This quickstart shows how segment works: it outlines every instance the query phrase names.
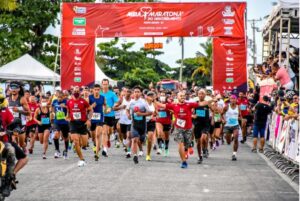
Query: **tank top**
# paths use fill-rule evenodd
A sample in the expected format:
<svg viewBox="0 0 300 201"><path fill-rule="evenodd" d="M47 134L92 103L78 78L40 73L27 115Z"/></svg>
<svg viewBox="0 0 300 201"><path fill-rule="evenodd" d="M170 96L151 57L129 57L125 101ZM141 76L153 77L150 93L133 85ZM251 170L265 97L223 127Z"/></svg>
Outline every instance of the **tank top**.
<svg viewBox="0 0 300 201"><path fill-rule="evenodd" d="M231 105L228 106L228 110L225 114L226 124L224 125L230 127L239 125L238 119L239 115L239 111L238 106L237 104L235 109L233 109L232 110Z"/></svg>
<svg viewBox="0 0 300 201"><path fill-rule="evenodd" d="M200 106L196 108L195 108L194 112L196 115L195 123L198 124L207 124L205 125L209 124L210 121L209 120L210 116L209 109L208 105L204 106Z"/></svg>
<svg viewBox="0 0 300 201"><path fill-rule="evenodd" d="M13 109L15 107L19 108L17 109L22 109L21 101L20 101L21 99L19 95L17 99L18 100L13 101L11 97L9 97L8 102L9 103L8 106L9 109L15 118L21 118L21 114L18 112L14 112Z"/></svg>
<svg viewBox="0 0 300 201"><path fill-rule="evenodd" d="M45 113L43 112L41 107L40 106L40 111L37 117L37 120L40 121L41 121L43 127L44 126L49 126L51 124L50 119L50 112L48 108L47 107L47 112Z"/></svg>
<svg viewBox="0 0 300 201"><path fill-rule="evenodd" d="M153 103L151 105L147 102L146 102L148 109L149 107L149 112L153 112L152 113L155 111L155 107ZM154 121L153 117L152 119L152 115L148 116L146 116L146 122L147 122L151 121L149 120Z"/></svg>

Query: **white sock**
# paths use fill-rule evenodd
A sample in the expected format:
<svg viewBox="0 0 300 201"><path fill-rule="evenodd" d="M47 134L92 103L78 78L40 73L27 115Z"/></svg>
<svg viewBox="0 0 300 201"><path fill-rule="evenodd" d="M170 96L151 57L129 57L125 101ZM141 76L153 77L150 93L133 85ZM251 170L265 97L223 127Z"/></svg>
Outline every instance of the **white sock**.
<svg viewBox="0 0 300 201"><path fill-rule="evenodd" d="M236 157L237 152L233 152L233 156L234 154Z"/></svg>
<svg viewBox="0 0 300 201"><path fill-rule="evenodd" d="M106 152L107 152L107 148L105 147L102 149Z"/></svg>

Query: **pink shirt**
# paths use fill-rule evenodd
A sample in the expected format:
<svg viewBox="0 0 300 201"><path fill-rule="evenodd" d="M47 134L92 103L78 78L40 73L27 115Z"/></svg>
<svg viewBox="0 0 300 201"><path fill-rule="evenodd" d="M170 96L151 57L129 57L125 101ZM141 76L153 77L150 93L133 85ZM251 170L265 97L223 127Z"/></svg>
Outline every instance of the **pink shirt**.
<svg viewBox="0 0 300 201"><path fill-rule="evenodd" d="M280 67L276 74L275 78L278 79L281 85L284 85L290 82L291 80L288 73L284 67Z"/></svg>

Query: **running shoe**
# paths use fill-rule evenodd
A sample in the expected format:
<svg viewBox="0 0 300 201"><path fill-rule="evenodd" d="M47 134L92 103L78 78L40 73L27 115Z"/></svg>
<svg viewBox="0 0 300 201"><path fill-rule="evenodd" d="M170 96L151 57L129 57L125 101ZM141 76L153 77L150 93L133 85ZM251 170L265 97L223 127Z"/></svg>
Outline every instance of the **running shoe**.
<svg viewBox="0 0 300 201"><path fill-rule="evenodd" d="M169 155L169 149L165 149L164 154L165 157L168 157Z"/></svg>
<svg viewBox="0 0 300 201"><path fill-rule="evenodd" d="M260 154L261 153L264 153L264 150L263 149L259 149Z"/></svg>
<svg viewBox="0 0 300 201"><path fill-rule="evenodd" d="M182 162L181 167L181 168L186 169L188 166L187 162L186 161Z"/></svg>
<svg viewBox="0 0 300 201"><path fill-rule="evenodd" d="M30 148L29 150L28 148L29 154L33 154L33 149Z"/></svg>
<svg viewBox="0 0 300 201"><path fill-rule="evenodd" d="M94 147L92 148L95 155L96 153L96 146L92 146Z"/></svg>
<svg viewBox="0 0 300 201"><path fill-rule="evenodd" d="M128 152L127 151L126 158L130 158L131 156L131 154L132 153Z"/></svg>
<svg viewBox="0 0 300 201"><path fill-rule="evenodd" d="M104 149L102 152L102 156L107 157L108 157L107 153Z"/></svg>
<svg viewBox="0 0 300 201"><path fill-rule="evenodd" d="M135 155L133 158L134 163L137 164L138 164L138 157Z"/></svg>
<svg viewBox="0 0 300 201"><path fill-rule="evenodd" d="M255 148L254 147L251 151L253 152L251 153L257 153L257 149Z"/></svg>
<svg viewBox="0 0 300 201"><path fill-rule="evenodd" d="M54 154L54 158L56 158L56 159L60 157L59 151L58 153L57 150Z"/></svg>
<svg viewBox="0 0 300 201"><path fill-rule="evenodd" d="M98 161L99 160L99 156L96 154L94 155L95 161Z"/></svg>
<svg viewBox="0 0 300 201"><path fill-rule="evenodd" d="M146 156L146 161L151 161L151 156L149 155Z"/></svg>
<svg viewBox="0 0 300 201"><path fill-rule="evenodd" d="M138 156L141 157L143 156L143 151L139 151L139 152Z"/></svg>
<svg viewBox="0 0 300 201"><path fill-rule="evenodd" d="M198 164L202 164L203 160L203 157L201 155L198 159L198 163L197 161Z"/></svg>
<svg viewBox="0 0 300 201"><path fill-rule="evenodd" d="M117 141L115 145L115 148L120 148L120 143Z"/></svg>
<svg viewBox="0 0 300 201"><path fill-rule="evenodd" d="M47 159L46 155L44 153L42 157L43 159Z"/></svg>
<svg viewBox="0 0 300 201"><path fill-rule="evenodd" d="M82 167L86 166L86 162L83 160L79 160L78 163L78 167Z"/></svg>
<svg viewBox="0 0 300 201"><path fill-rule="evenodd" d="M232 161L236 161L237 159L236 155L232 155Z"/></svg>
<svg viewBox="0 0 300 201"><path fill-rule="evenodd" d="M65 160L68 158L68 154L67 156L68 153L65 149L63 152L63 156Z"/></svg>
<svg viewBox="0 0 300 201"><path fill-rule="evenodd" d="M160 149L161 148L157 149L157 155L161 155L162 154L162 150Z"/></svg>
<svg viewBox="0 0 300 201"><path fill-rule="evenodd" d="M189 147L188 150L189 155L193 155L194 153L194 151L192 147Z"/></svg>

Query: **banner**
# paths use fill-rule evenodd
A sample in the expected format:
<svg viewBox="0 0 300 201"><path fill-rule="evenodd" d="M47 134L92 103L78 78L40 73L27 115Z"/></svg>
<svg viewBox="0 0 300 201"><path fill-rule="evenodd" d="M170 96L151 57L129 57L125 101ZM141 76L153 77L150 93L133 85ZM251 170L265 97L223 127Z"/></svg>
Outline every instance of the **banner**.
<svg viewBox="0 0 300 201"><path fill-rule="evenodd" d="M286 141L286 137L287 137L290 130L290 121L284 121L280 132L278 133L277 140L277 147L276 147L279 152L279 153L283 153L284 148Z"/></svg>
<svg viewBox="0 0 300 201"><path fill-rule="evenodd" d="M95 38L62 38L61 49L61 85L62 89L68 89L72 86L85 86L93 84L95 77Z"/></svg>
<svg viewBox="0 0 300 201"><path fill-rule="evenodd" d="M290 127L290 129L288 133L287 133L285 145L285 150L284 154L288 157L294 160L299 162L299 158L297 158L297 154L299 133L299 121L295 120L291 120Z"/></svg>
<svg viewBox="0 0 300 201"><path fill-rule="evenodd" d="M230 91L234 93L241 91L246 92L247 90L247 75L246 52L246 44L244 38L214 38L213 41L213 86L214 90L217 90L221 92Z"/></svg>
<svg viewBox="0 0 300 201"><path fill-rule="evenodd" d="M244 38L245 34L244 19L246 3L242 2L203 2L201 3L98 3L94 4L90 3L63 3L62 22L62 37L154 37L178 36L182 37L200 37L204 36L215 37L225 37Z"/></svg>
<svg viewBox="0 0 300 201"><path fill-rule="evenodd" d="M271 94L273 90L277 88L277 85L273 78L266 78L262 80L261 79L257 79L257 81L260 87L260 93L259 102L262 102L263 98L263 96L270 96L270 94Z"/></svg>

